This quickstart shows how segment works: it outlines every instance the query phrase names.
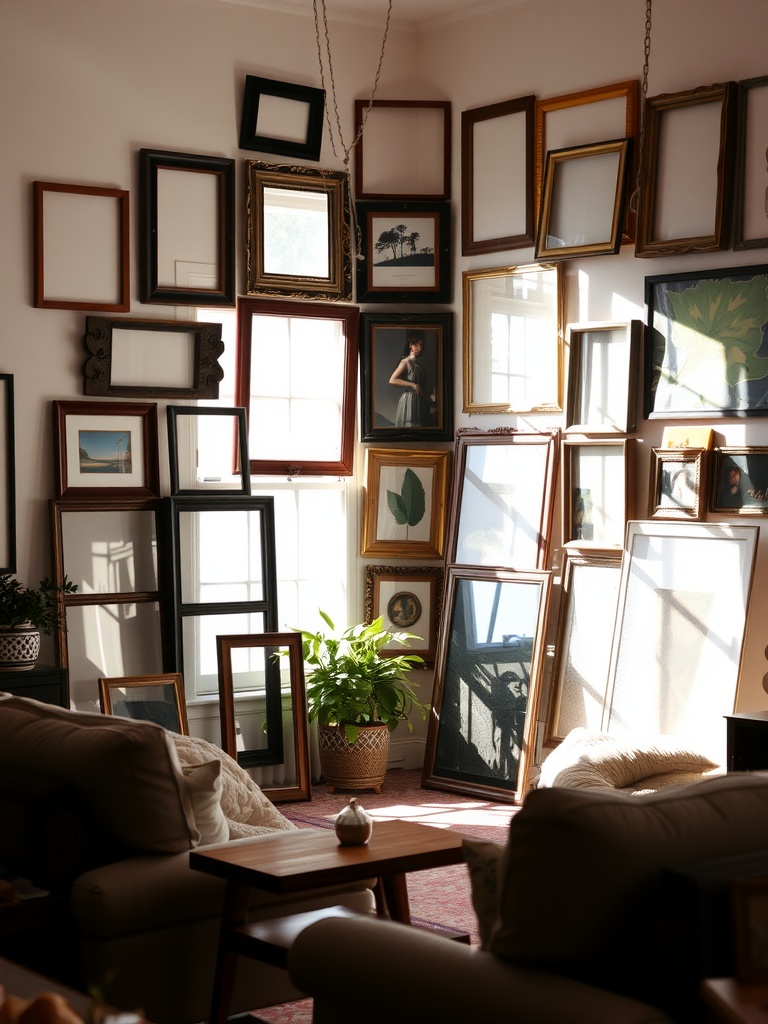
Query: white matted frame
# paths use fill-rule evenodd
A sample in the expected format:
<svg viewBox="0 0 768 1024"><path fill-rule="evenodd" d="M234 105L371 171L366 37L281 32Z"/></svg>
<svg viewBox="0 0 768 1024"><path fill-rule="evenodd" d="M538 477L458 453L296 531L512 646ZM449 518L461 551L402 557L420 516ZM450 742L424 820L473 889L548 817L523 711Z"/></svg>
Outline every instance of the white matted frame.
<svg viewBox="0 0 768 1024"><path fill-rule="evenodd" d="M738 86L738 109L734 203L733 249L740 250L768 247L768 158L766 154L765 126L768 121L768 75L739 81Z"/></svg>
<svg viewBox="0 0 768 1024"><path fill-rule="evenodd" d="M443 568L431 566L409 566L367 565L365 576L365 620L368 624L382 615L384 628L393 632L404 631L415 634L417 638L410 642L408 651L423 658L425 665L434 663L436 653L438 626L441 616L443 580ZM383 656L393 656L403 652L402 644L390 643L379 649Z"/></svg>
<svg viewBox="0 0 768 1024"><path fill-rule="evenodd" d="M562 438L562 533L564 546L608 548L621 547L624 539L626 522L632 514L635 438L588 439L571 435Z"/></svg>
<svg viewBox="0 0 768 1024"><path fill-rule="evenodd" d="M567 347L569 351L566 411L566 432L597 434L631 433L635 428L635 398L637 388L643 324L639 319L622 323L593 322L569 324L567 330Z"/></svg>
<svg viewBox="0 0 768 1024"><path fill-rule="evenodd" d="M601 730L618 736L663 734L691 744L717 763L725 765L725 731L722 716L732 713L736 704L743 645L759 528L751 526L700 523L635 521L627 524L615 633Z"/></svg>
<svg viewBox="0 0 768 1024"><path fill-rule="evenodd" d="M597 550L586 552L574 548L566 550L562 573L562 585L555 648L555 660L552 675L543 742L545 746L560 743L573 729L582 728L595 732L600 730L610 659L611 644L616 615L622 556L621 550Z"/></svg>

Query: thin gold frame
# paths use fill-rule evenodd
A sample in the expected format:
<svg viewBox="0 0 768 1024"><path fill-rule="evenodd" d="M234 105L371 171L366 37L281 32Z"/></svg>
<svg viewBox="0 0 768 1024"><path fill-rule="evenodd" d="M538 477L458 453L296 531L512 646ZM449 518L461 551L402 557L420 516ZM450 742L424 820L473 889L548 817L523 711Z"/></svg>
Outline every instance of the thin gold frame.
<svg viewBox="0 0 768 1024"><path fill-rule="evenodd" d="M632 519L634 484L634 460L635 438L610 438L588 439L583 437L567 436L562 439L562 464L561 515L563 548L607 549L622 548L627 520ZM589 512L573 494L574 484L582 482L581 475L577 473L575 464L580 452L598 454L600 449L611 449L603 457L604 461L612 456L620 457L623 470L622 486L609 486L606 481L605 470L601 472L599 481L602 485L602 501L598 509L602 513L598 524L588 522ZM617 507L611 510L605 507L605 497L610 497ZM577 526L576 519L580 512L583 517ZM600 532L600 536L594 536L596 524ZM585 536L590 526L593 534Z"/></svg>
<svg viewBox="0 0 768 1024"><path fill-rule="evenodd" d="M165 687L170 685L174 700L173 704L177 715L179 727L176 731L185 736L189 734L183 678L179 672L153 675L118 677L99 677L99 695L102 714L111 715L116 714L113 707L111 691L125 688L135 690L142 688Z"/></svg>
<svg viewBox="0 0 768 1024"><path fill-rule="evenodd" d="M702 519L705 506L707 479L707 450L703 448L681 448L667 449L653 448L651 454L648 519L684 519L697 522Z"/></svg>
<svg viewBox="0 0 768 1024"><path fill-rule="evenodd" d="M404 450L367 448L365 475L366 482L362 532L361 556L376 555L425 559L442 558L445 544L449 471L452 453L448 451ZM403 540L378 537L379 512L381 505L381 474L384 469L402 467L406 470L425 469L432 471L431 494L428 509L429 517L429 535L427 540Z"/></svg>

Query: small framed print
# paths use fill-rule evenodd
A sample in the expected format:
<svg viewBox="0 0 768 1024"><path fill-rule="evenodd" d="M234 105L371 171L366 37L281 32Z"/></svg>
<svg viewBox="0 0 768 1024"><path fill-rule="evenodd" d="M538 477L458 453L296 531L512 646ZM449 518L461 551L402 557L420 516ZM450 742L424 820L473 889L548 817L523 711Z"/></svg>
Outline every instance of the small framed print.
<svg viewBox="0 0 768 1024"><path fill-rule="evenodd" d="M666 449L653 448L649 492L649 519L680 519L699 520L703 518L705 488L706 448L682 448Z"/></svg>
<svg viewBox="0 0 768 1024"><path fill-rule="evenodd" d="M156 404L97 402L53 401L55 446L56 497L106 498L153 497L159 496L157 408Z"/></svg>
<svg viewBox="0 0 768 1024"><path fill-rule="evenodd" d="M385 630L414 633L417 638L410 643L408 651L421 656L426 664L434 664L437 642L437 630L441 612L443 571L441 567L421 566L403 567L384 565L367 565L365 581L365 621L370 622L382 615ZM380 653L385 656L395 655L403 651L402 645L393 643L382 647Z"/></svg>
<svg viewBox="0 0 768 1024"><path fill-rule="evenodd" d="M723 447L715 449L712 496L710 505L711 511L742 515L768 515L768 447Z"/></svg>
<svg viewBox="0 0 768 1024"><path fill-rule="evenodd" d="M363 519L362 556L376 555L417 558L442 558L444 545L449 468L452 453L448 451L402 450L369 448L366 452L366 493Z"/></svg>
<svg viewBox="0 0 768 1024"><path fill-rule="evenodd" d="M356 204L358 228L363 258L357 261L357 302L390 302L451 303L451 222L449 202L416 202L360 202Z"/></svg>
<svg viewBox="0 0 768 1024"><path fill-rule="evenodd" d="M360 319L361 335L360 359L361 365L361 440L436 440L449 441L453 439L453 392L452 313L389 315L363 312Z"/></svg>
<svg viewBox="0 0 768 1024"><path fill-rule="evenodd" d="M565 436L562 440L562 517L564 546L610 549L623 546L626 524L632 513L634 438L579 439Z"/></svg>
<svg viewBox="0 0 768 1024"><path fill-rule="evenodd" d="M248 75L245 80L239 141L240 148L295 158L303 158L318 161L321 149L325 90Z"/></svg>

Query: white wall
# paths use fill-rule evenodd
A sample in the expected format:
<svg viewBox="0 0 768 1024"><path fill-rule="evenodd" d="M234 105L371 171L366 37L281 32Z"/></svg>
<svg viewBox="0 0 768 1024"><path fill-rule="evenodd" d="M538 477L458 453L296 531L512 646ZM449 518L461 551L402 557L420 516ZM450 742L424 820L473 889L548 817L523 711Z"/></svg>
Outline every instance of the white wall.
<svg viewBox="0 0 768 1024"><path fill-rule="evenodd" d="M46 180L128 188L132 205L132 315L146 318L176 317L175 308L138 303L136 247L138 202L137 153L143 147L236 158L238 165L238 221L242 220L242 161L256 156L237 147L242 85L247 72L317 87L320 83L310 0L305 17L208 0L1 0L0 11L0 273L3 325L0 334L0 372L14 373L16 394L18 569L22 579L33 582L51 571L47 501L54 491L50 400L82 397L84 313L32 307L32 180ZM392 27L378 94L380 98L449 98L453 105L455 377L455 405L461 410L460 282L462 270L529 262L532 249L462 259L459 245L460 113L463 109L532 93L545 98L642 76L645 0L536 0L492 15L431 27L416 35ZM767 74L768 2L759 0L655 0L649 95ZM629 246L619 255L567 263L567 320L572 321L643 318L643 278L651 274L768 262L766 250L637 260ZM347 140L352 135L353 99L368 96L380 44L380 27L332 23L332 41L341 114ZM768 541L762 542L738 703L741 711L768 706L761 679L766 670L761 612L766 606ZM768 422L713 420L719 444L768 444ZM638 508L645 509L650 448L660 442L663 422L639 422ZM558 419L473 416L472 425L546 426ZM320 166L340 168L325 136ZM242 224L238 223L238 288L243 288ZM469 425L469 418L458 412L456 426Z"/></svg>

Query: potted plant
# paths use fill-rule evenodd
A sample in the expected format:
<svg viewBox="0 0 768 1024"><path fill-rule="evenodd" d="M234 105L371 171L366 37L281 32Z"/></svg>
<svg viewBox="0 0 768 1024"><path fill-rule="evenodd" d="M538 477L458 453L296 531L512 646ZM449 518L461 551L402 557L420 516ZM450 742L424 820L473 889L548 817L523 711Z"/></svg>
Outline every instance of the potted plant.
<svg viewBox="0 0 768 1024"><path fill-rule="evenodd" d="M369 624L363 623L349 627L337 635L334 623L326 613L318 610L331 632L297 630L302 637L304 663L310 668L307 677L308 718L318 723L321 773L331 792L336 788L380 790L386 774L390 733L403 721L412 732L409 715L416 710L425 721L429 706L419 701L407 674L424 660L417 654L381 654L382 647L396 643L407 647L415 634L385 630L381 616Z"/></svg>
<svg viewBox="0 0 768 1024"><path fill-rule="evenodd" d="M2 574L0 578L0 670L23 670L33 668L39 655L40 647L40 631L49 635L60 626L60 595L75 593L78 587L65 576L62 586L58 586L46 577L36 588L26 588L11 574Z"/></svg>

